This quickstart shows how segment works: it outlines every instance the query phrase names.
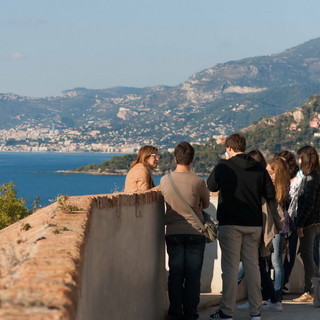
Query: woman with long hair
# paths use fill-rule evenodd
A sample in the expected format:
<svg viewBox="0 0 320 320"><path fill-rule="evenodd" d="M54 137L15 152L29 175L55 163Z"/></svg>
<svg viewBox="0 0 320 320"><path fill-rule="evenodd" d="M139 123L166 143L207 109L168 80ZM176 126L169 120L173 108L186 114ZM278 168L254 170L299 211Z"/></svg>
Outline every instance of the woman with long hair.
<svg viewBox="0 0 320 320"><path fill-rule="evenodd" d="M298 198L297 215L295 219L295 223L297 230L297 234L300 240L300 251L302 260L304 265L305 281L304 293L299 297L292 300L296 302L309 302L313 301L312 292L312 277L319 275L319 271L316 266L313 259L313 250L314 240L316 236L320 231L320 172L319 157L315 148L311 146L304 146L297 151L297 160L302 172L304 176Z"/></svg>
<svg viewBox="0 0 320 320"><path fill-rule="evenodd" d="M278 158L283 158L287 163L289 168L290 178L290 187L288 200L287 205L288 210L287 211L288 214L285 221L288 233L286 238L287 246L286 244L287 250L284 260L284 282L283 289L282 293L288 293L289 291L286 285L289 281L290 276L295 262L297 245L297 241L298 239L295 226L293 222L297 207L297 202L298 192L303 176L302 172L299 168L297 164L295 155L291 152L287 150L284 150L279 153L275 155L275 159Z"/></svg>
<svg viewBox="0 0 320 320"><path fill-rule="evenodd" d="M286 217L286 203L289 192L290 180L290 175L288 166L284 158L276 158L270 162L267 166L267 170L274 184L276 192L276 197L278 204L278 211L282 211L282 215ZM272 241L273 247L273 252L271 255L271 259L272 263L275 273L275 277L274 286L276 294L278 301L282 301L282 292L284 281L284 271L282 257L282 250L285 238L288 232L288 231L284 226L283 230L276 234Z"/></svg>
<svg viewBox="0 0 320 320"><path fill-rule="evenodd" d="M130 169L126 177L125 184L124 192L128 193L141 191L145 191L151 189L155 187L152 171L158 166L159 157L157 148L151 145L147 145L140 148L137 155L135 160L131 164Z"/></svg>

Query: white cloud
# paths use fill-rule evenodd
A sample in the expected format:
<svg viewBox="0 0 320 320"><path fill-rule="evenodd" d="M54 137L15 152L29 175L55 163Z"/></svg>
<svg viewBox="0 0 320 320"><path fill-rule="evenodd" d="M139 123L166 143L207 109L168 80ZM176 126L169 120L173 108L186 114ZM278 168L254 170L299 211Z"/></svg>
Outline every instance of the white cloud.
<svg viewBox="0 0 320 320"><path fill-rule="evenodd" d="M39 18L35 17L29 17L25 22L26 25L37 25L44 24L45 22L45 21Z"/></svg>
<svg viewBox="0 0 320 320"><path fill-rule="evenodd" d="M22 53L18 51L11 53L8 57L8 58L13 60L17 60L25 58L25 55Z"/></svg>

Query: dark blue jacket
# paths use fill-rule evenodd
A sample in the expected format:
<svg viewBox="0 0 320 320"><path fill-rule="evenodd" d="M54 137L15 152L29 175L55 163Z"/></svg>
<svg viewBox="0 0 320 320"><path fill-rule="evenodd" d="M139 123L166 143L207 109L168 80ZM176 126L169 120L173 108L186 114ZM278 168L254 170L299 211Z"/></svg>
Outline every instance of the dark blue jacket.
<svg viewBox="0 0 320 320"><path fill-rule="evenodd" d="M310 174L305 176L302 185L302 193L298 198L298 202L297 217L295 223L297 227L306 227L313 224L320 223L320 174L315 171Z"/></svg>

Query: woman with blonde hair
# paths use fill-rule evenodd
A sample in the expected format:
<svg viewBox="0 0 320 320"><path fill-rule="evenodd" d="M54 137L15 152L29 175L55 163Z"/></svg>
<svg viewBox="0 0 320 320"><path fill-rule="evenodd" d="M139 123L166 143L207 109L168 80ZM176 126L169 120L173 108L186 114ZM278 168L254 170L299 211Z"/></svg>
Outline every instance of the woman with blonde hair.
<svg viewBox="0 0 320 320"><path fill-rule="evenodd" d="M275 187L276 194L276 198L278 203L278 211L281 211L281 215L285 217L285 221L288 215L287 212L286 204L289 192L290 182L290 175L289 168L284 158L279 157L271 161L267 166L267 170L272 180ZM271 256L272 263L275 273L275 278L274 285L276 294L278 301L282 301L282 291L284 283L284 270L282 258L282 250L285 238L289 231L287 226L285 222L283 228L279 233L275 235L272 242L274 251Z"/></svg>
<svg viewBox="0 0 320 320"><path fill-rule="evenodd" d="M125 184L124 192L129 193L133 192L144 191L154 188L155 186L153 178L152 170L158 166L159 157L157 148L151 145L147 145L140 148L137 155L135 160L131 163L130 169L126 177Z"/></svg>

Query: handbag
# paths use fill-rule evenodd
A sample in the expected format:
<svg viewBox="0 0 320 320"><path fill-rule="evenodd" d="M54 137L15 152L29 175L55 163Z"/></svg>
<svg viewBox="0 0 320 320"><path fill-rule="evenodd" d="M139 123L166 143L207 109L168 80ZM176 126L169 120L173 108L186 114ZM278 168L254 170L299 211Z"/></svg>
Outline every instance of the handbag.
<svg viewBox="0 0 320 320"><path fill-rule="evenodd" d="M205 237L207 243L209 243L213 242L217 239L217 235L218 223L213 217L206 212L202 211L204 219L204 223L203 224L194 211L184 198L179 190L173 180L170 172L169 171L168 177L171 185L178 196L188 211L193 217L201 229L203 234Z"/></svg>

